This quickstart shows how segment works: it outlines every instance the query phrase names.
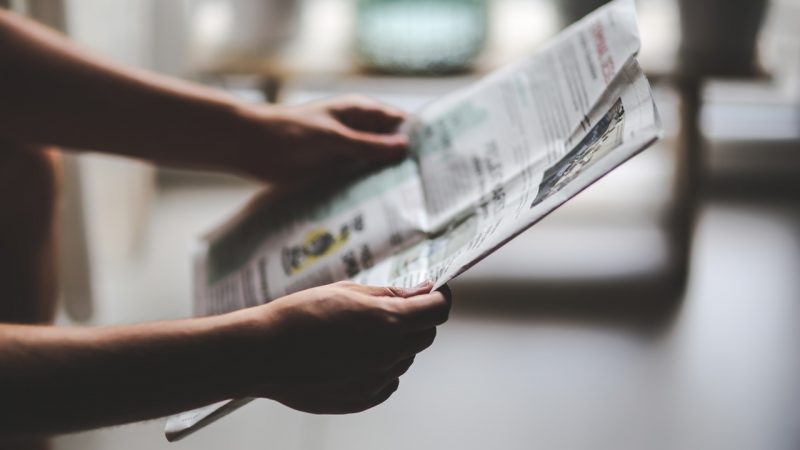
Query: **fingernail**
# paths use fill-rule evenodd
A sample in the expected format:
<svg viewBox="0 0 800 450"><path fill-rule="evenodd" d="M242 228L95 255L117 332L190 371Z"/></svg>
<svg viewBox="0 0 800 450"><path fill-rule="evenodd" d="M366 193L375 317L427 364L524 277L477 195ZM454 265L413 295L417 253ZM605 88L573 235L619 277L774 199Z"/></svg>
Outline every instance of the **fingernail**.
<svg viewBox="0 0 800 450"><path fill-rule="evenodd" d="M413 289L418 289L432 284L432 281L430 280L426 280L422 282L413 287Z"/></svg>

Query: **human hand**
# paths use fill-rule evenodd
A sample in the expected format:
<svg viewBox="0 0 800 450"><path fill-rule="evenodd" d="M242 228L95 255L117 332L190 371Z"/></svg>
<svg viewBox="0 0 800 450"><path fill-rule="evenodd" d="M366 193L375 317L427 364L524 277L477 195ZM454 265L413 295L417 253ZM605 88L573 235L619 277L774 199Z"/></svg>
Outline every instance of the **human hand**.
<svg viewBox="0 0 800 450"><path fill-rule="evenodd" d="M398 133L398 128L405 118L403 112L366 97L351 95L296 106L262 107L256 109L252 114L257 130L251 145L246 146L244 153L236 155L239 169L254 177L273 182L305 182L345 175L375 166L398 161L403 158L408 144L407 137Z"/></svg>
<svg viewBox="0 0 800 450"><path fill-rule="evenodd" d="M449 290L430 292L432 284L428 282L412 289L367 286L342 282L299 292L276 300L264 306L250 309L252 332L256 335L254 351L258 357L256 373L263 377L257 388L249 395L271 398L295 409L312 413L337 414L359 412L382 403L397 389L400 377L408 370L416 354L430 346L436 334L436 326L447 320L450 307Z"/></svg>

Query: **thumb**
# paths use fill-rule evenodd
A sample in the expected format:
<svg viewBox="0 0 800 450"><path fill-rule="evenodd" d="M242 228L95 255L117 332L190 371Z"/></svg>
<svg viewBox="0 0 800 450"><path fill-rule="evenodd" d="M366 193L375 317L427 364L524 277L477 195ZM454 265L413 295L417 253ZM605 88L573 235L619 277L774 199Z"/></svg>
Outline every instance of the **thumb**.
<svg viewBox="0 0 800 450"><path fill-rule="evenodd" d="M434 285L432 281L428 280L413 287L406 288L402 287L390 286L354 285L354 288L369 295L391 297L405 298L430 293L430 292Z"/></svg>
<svg viewBox="0 0 800 450"><path fill-rule="evenodd" d="M396 131L401 124L406 119L406 115L403 111L368 98L359 96L350 96L339 100L331 110L332 115L345 126L354 130L367 132L388 134Z"/></svg>
<svg viewBox="0 0 800 450"><path fill-rule="evenodd" d="M353 130L349 129L342 130L343 137L348 141L347 146L354 152L354 156L380 161L389 161L398 160L405 156L408 146L408 139L405 135L399 134L378 134Z"/></svg>

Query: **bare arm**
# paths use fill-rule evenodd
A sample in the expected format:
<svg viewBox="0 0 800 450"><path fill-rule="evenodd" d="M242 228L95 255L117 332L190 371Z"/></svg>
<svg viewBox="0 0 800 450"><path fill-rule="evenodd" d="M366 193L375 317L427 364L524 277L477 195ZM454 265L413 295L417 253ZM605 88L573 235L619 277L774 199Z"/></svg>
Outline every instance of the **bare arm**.
<svg viewBox="0 0 800 450"><path fill-rule="evenodd" d="M13 140L103 151L175 165L225 170L272 180L329 173L331 168L347 168L347 164L383 163L401 158L407 141L394 133L403 116L401 112L365 99L351 98L298 108L251 106L210 88L114 64L85 52L51 30L14 14L0 10L0 135Z"/></svg>
<svg viewBox="0 0 800 450"><path fill-rule="evenodd" d="M44 326L0 325L0 437L28 436L67 432L158 417L229 398L246 397L268 397L297 409L314 413L349 413L367 409L384 401L396 390L399 377L409 368L415 355L433 343L436 326L446 321L450 304L440 292L429 293L430 283L414 289L395 289L339 283L292 294L265 305L214 317L106 328L68 328Z"/></svg>
<svg viewBox="0 0 800 450"><path fill-rule="evenodd" d="M343 413L363 410L384 401L397 388L398 378L410 365L415 354L432 343L436 325L445 321L449 307L440 294L424 294L431 286L405 291L360 286L344 283L299 292L262 306L218 317L118 327L77 329L41 326L0 325L0 436L53 434L156 417L231 397L260 396L276 400L299 410L321 413ZM11 13L0 12L0 137L17 142L43 143L103 151L177 165L225 170L277 181L332 175L369 163L376 164L401 158L406 142L395 130L404 117L400 112L361 98L347 98L293 108L249 106L207 88L121 67L84 53L53 32Z"/></svg>
<svg viewBox="0 0 800 450"><path fill-rule="evenodd" d="M222 316L210 318L106 328L75 328L0 324L0 395L4 400L0 423L0 436L23 436L58 433L147 419L235 396L241 371L214 369L236 364L242 345L236 345L237 333L233 317Z"/></svg>

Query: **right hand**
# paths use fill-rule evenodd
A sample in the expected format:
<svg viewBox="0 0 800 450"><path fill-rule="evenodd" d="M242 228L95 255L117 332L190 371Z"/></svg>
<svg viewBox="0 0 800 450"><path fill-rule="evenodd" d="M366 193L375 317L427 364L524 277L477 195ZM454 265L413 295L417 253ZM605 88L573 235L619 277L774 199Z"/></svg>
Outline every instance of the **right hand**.
<svg viewBox="0 0 800 450"><path fill-rule="evenodd" d="M254 395L271 398L297 410L322 414L339 414L363 411L384 402L397 389L400 376L408 370L416 354L430 346L436 334L436 326L447 321L450 307L449 290L430 292L432 284L428 282L411 289L366 286L348 282L342 282L298 292L276 300L264 306L250 309L251 313L259 316L261 339L257 350L262 357L256 364L264 378Z"/></svg>
<svg viewBox="0 0 800 450"><path fill-rule="evenodd" d="M366 97L355 95L350 95L294 106L262 106L248 110L247 116L256 126L256 133L238 152L231 153L234 170L269 182L318 183L320 179L328 179L333 175L352 174L362 170L400 161L406 156L408 138L398 130L406 117L404 112Z"/></svg>

